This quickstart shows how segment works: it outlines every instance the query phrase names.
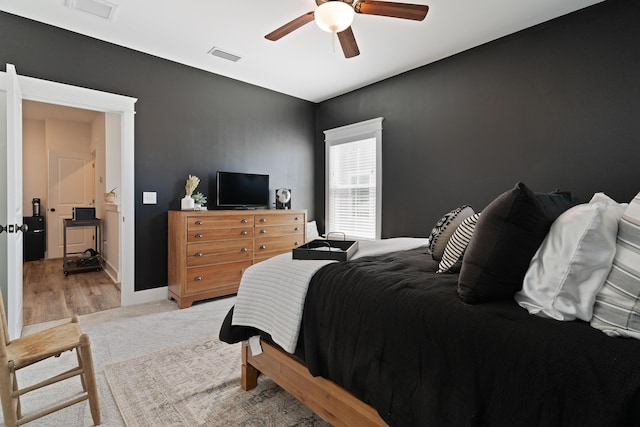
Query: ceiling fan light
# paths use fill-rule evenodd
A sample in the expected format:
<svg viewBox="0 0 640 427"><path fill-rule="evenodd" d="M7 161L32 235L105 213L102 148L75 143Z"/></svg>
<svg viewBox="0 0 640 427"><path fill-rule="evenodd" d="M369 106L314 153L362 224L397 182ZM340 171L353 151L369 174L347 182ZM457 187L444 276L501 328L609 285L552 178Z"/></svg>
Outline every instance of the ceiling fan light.
<svg viewBox="0 0 640 427"><path fill-rule="evenodd" d="M314 13L315 21L320 28L325 31L335 33L343 31L350 26L354 18L354 11L352 6L341 1L337 1L328 1L318 6Z"/></svg>

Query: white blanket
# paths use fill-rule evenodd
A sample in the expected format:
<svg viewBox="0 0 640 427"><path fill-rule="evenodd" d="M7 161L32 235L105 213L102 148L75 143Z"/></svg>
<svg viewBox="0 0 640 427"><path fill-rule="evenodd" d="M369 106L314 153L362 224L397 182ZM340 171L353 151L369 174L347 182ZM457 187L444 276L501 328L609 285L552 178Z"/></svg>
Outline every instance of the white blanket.
<svg viewBox="0 0 640 427"><path fill-rule="evenodd" d="M232 321L232 325L249 326L257 328L270 334L274 342L290 353L294 353L299 334L303 309L309 282L314 273L322 267L336 261L314 260L300 260L292 259L292 253L277 256L252 266L246 270L242 277L236 300ZM359 248L351 259L403 250L407 250L427 245L429 239L411 238L394 238L374 241L359 241Z"/></svg>

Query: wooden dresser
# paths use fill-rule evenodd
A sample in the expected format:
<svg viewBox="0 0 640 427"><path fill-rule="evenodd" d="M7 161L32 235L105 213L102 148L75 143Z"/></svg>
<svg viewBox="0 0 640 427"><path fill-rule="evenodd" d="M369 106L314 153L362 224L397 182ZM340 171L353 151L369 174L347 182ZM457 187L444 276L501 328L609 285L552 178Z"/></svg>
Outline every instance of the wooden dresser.
<svg viewBox="0 0 640 427"><path fill-rule="evenodd" d="M195 301L237 293L241 276L244 270L253 264L282 253L288 252L305 242L306 210L214 210L210 211L168 211L168 298L176 300L180 308L189 307Z"/></svg>

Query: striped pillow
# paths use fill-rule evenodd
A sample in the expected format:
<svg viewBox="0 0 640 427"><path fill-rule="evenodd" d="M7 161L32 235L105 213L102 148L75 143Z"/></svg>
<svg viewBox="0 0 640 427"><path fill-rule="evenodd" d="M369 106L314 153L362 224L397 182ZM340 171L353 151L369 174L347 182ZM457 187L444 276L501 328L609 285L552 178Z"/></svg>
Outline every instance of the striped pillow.
<svg viewBox="0 0 640 427"><path fill-rule="evenodd" d="M456 229L446 245L437 273L447 273L458 261L462 259L464 253L470 241L478 219L481 213L476 213L463 220L461 224Z"/></svg>
<svg viewBox="0 0 640 427"><path fill-rule="evenodd" d="M597 295L591 322L591 326L598 329L611 336L626 336L640 339L640 192L628 206L619 224L616 246L616 252L611 270L602 288Z"/></svg>

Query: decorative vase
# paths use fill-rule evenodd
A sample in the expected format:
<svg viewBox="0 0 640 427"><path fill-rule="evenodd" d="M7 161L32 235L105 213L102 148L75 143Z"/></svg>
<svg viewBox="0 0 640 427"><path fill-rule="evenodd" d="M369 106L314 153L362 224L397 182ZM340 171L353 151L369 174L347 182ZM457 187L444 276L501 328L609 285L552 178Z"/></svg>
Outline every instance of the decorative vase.
<svg viewBox="0 0 640 427"><path fill-rule="evenodd" d="M109 193L105 193L104 196L104 201L107 203L115 203L116 198L116 194L111 192Z"/></svg>
<svg viewBox="0 0 640 427"><path fill-rule="evenodd" d="M185 196L185 197L181 199L181 210L194 210L195 204L194 199L190 196Z"/></svg>

